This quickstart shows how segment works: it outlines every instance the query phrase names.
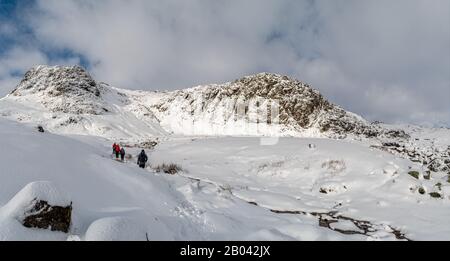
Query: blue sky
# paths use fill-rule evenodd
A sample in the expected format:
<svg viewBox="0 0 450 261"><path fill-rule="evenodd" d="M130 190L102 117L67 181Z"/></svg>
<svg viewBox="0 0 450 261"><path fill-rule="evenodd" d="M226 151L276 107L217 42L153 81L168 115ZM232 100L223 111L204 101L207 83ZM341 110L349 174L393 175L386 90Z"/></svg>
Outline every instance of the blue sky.
<svg viewBox="0 0 450 261"><path fill-rule="evenodd" d="M20 80L22 74L36 64L79 64L87 68L97 80L108 82L119 87L133 89L177 89L205 83L230 81L242 76L263 71L285 74L309 83L332 101L371 120L380 120L391 123L413 123L440 126L450 126L450 0L336 0L281 0L277 1L241 0L216 1L200 0L129 0L19 0L0 0L0 96L8 93Z"/></svg>
<svg viewBox="0 0 450 261"><path fill-rule="evenodd" d="M24 12L31 12L35 10L36 0L0 0L0 23L5 25L6 24L14 28L14 32L9 34L3 34L0 38L0 56L3 55L16 46L33 46L38 48L48 58L49 64L53 61L58 61L68 59L79 59L79 64L89 68L89 62L80 54L75 53L73 50L64 48L60 49L48 48L38 40L34 34L33 29L28 23L27 19L23 19ZM13 75L17 74L23 74L23 71L20 70L16 72L13 72Z"/></svg>
<svg viewBox="0 0 450 261"><path fill-rule="evenodd" d="M10 21L15 18L14 12L17 4L16 0L3 0L1 1L0 2L0 23L4 23ZM0 54L3 54L10 46L14 44L14 40L10 37L1 37L0 40Z"/></svg>

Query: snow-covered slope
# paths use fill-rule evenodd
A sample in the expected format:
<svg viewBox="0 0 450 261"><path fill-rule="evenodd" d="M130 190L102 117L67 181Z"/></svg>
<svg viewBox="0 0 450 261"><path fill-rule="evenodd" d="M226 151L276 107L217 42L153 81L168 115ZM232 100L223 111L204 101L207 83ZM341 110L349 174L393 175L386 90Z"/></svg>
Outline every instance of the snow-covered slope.
<svg viewBox="0 0 450 261"><path fill-rule="evenodd" d="M449 239L450 227L445 224L449 214L450 190L444 174L435 175L429 180L424 180L421 166L387 153L358 144L320 139L282 138L275 146L261 146L259 138L178 138L163 142L149 155L153 167L165 163L177 163L183 170L175 175L159 174L150 168L140 170L133 161L121 163L111 159L109 143L92 137L78 137L74 139L38 131L25 125L0 119L0 141L5 152L0 159L0 240L148 240L200 240L366 240ZM26 203L35 197L42 197L56 204L73 203L72 224L69 233L26 228L18 222L26 207ZM419 180L406 173L412 169L420 172ZM126 148L133 155L139 152L139 148ZM439 193L441 198L430 197L431 192Z"/></svg>
<svg viewBox="0 0 450 261"><path fill-rule="evenodd" d="M157 147L150 160L156 165L169 160L178 164L185 169L184 175L203 182L214 184L218 187L229 191L236 197L261 207L281 214L322 216L318 213L335 212L333 217L322 215L323 219L332 220L332 227L340 228L351 219L368 221L373 230L366 239L387 239L392 236L390 227L397 229L413 240L450 240L450 226L446 225L446 219L450 213L450 184L446 173L435 173L428 179L424 178L426 172L422 165L373 148L369 148L364 144L338 140L316 139L281 138L275 145L262 146L259 139L251 138L210 138L208 139L183 139L167 142ZM291 232L282 228L283 232L301 236L302 232L293 226ZM416 171L420 174L418 179L408 175L412 171ZM435 191L443 198L434 198L429 195ZM354 221L352 221L353 228L348 230L355 231ZM327 227L323 222L322 226Z"/></svg>
<svg viewBox="0 0 450 261"><path fill-rule="evenodd" d="M0 206L5 206L0 209L0 240L17 240L68 239L66 234L26 228L20 225L15 215L11 216L8 210L16 206L7 203L24 187L31 182L42 181L50 181L60 190L66 193L73 203L74 213L72 234L82 236L92 221L106 217L122 216L134 219L136 226L142 225L143 229L139 235L133 235L135 239L145 240L145 233L153 234L153 238L168 239L176 239L178 231L170 231L170 220L175 214L176 207L182 202L182 197L177 194L164 179L150 175L137 168L112 161L102 147L89 145L72 139L47 133L40 133L23 125L0 119L0 139L4 153L0 159ZM43 193L40 191L31 191L22 193L29 194ZM183 219L178 222L183 227Z"/></svg>
<svg viewBox="0 0 450 261"><path fill-rule="evenodd" d="M0 119L0 140L3 150L7 152L0 159L1 170L0 175L0 240L147 240L187 240L210 239L244 239L248 237L255 240L270 239L295 239L286 233L281 232L276 228L296 224L313 232L316 238L331 239L335 233L318 227L312 218L306 218L304 223L295 218L287 218L232 198L227 192L216 193L214 187L203 190L205 186L179 176L172 178L158 175L153 172L139 169L133 164L124 164L112 160L108 154L110 147L89 140L85 142L47 133L40 133L29 127ZM73 203L73 223L69 234L47 230L25 228L18 221L26 209L27 199L31 200L37 196L43 196L52 203ZM199 202L214 205L214 209L199 205ZM245 222L247 214L252 217L252 223ZM188 197L195 197L197 201L192 200Z"/></svg>
<svg viewBox="0 0 450 261"><path fill-rule="evenodd" d="M252 206L242 203L227 211L236 216L241 215L238 210L260 216L261 223L246 227L238 221L209 220L213 224L206 224L201 215L201 210L197 210L174 186L174 182L156 174L139 168L133 164L124 164L111 159L109 152L109 144L96 143L89 139L82 141L47 133L40 133L34 129L20 124L0 119L0 143L5 153L0 159L0 222L0 240L148 240L182 240L195 240L221 238L238 238L246 233L256 232L262 229L271 229L275 224L263 221L268 217L276 215L264 211L252 210ZM73 223L68 234L46 230L24 228L18 221L25 210L27 199L31 200L38 195L43 196L52 203L73 203ZM235 227L242 231L239 235L221 235L214 233L214 225L215 226ZM177 183L187 187L191 184L190 180L181 179ZM217 202L232 202L224 196L217 195ZM279 238L289 238L280 234ZM315 229L311 221L311 229Z"/></svg>

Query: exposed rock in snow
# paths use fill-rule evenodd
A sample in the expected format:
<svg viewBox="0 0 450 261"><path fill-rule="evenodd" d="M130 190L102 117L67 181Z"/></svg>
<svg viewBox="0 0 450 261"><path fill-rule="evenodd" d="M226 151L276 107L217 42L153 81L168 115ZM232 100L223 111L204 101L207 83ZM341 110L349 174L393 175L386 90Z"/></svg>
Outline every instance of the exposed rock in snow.
<svg viewBox="0 0 450 261"><path fill-rule="evenodd" d="M16 195L4 208L4 213L10 217L18 219L26 227L31 228L50 229L54 231L68 232L71 224L71 219L72 205L67 196L56 188L55 185L50 182L32 182L26 186L19 192Z"/></svg>
<svg viewBox="0 0 450 261"><path fill-rule="evenodd" d="M445 129L429 129L418 127L404 126L400 126L396 128L402 128L401 133L409 133L412 137L406 138L401 134L401 136L389 138L383 137L379 139L379 144L372 145L372 147L383 150L410 160L425 167L427 171L436 172L446 172L450 171L450 146L450 142L447 137L450 132ZM383 127L389 132L393 131L391 126L384 125Z"/></svg>
<svg viewBox="0 0 450 261"><path fill-rule="evenodd" d="M9 201L4 208L5 212L12 216L19 217L23 216L24 213L34 207L34 205L30 203L34 201L44 201L53 206L67 206L71 204L69 197L64 193L58 189L56 187L53 183L45 181L36 181L28 184Z"/></svg>
<svg viewBox="0 0 450 261"><path fill-rule="evenodd" d="M68 234L70 228L71 222L72 205L64 206L53 206L48 204L48 202L41 200L33 200L32 203L33 207L25 213L25 216L22 222L25 227L34 228L46 229L50 229L53 231L60 231Z"/></svg>

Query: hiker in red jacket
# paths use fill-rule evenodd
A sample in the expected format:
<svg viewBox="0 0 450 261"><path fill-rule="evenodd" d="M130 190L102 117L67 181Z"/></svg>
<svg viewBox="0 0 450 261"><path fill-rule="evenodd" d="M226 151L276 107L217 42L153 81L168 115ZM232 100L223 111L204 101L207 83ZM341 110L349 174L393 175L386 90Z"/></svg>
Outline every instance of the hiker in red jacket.
<svg viewBox="0 0 450 261"><path fill-rule="evenodd" d="M112 146L113 156L115 153L117 144L115 142Z"/></svg>
<svg viewBox="0 0 450 261"><path fill-rule="evenodd" d="M116 158L117 159L119 159L119 157L121 149L119 145L116 145L114 152L115 152Z"/></svg>

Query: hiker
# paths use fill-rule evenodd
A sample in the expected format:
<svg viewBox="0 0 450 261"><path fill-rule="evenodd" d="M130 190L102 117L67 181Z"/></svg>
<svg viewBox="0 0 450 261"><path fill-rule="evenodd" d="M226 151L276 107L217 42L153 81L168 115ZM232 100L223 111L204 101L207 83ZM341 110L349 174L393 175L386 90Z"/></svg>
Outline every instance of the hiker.
<svg viewBox="0 0 450 261"><path fill-rule="evenodd" d="M115 150L116 159L119 159L119 157L121 149L119 145L116 145Z"/></svg>
<svg viewBox="0 0 450 261"><path fill-rule="evenodd" d="M137 164L138 164L140 168L145 168L146 163L148 159L148 158L144 150L142 150L138 157L138 159Z"/></svg>
<svg viewBox="0 0 450 261"><path fill-rule="evenodd" d="M125 151L123 147L122 147L120 151L121 162L122 161L124 161L125 155Z"/></svg>
<svg viewBox="0 0 450 261"><path fill-rule="evenodd" d="M113 156L115 153L117 144L115 142L112 146Z"/></svg>

